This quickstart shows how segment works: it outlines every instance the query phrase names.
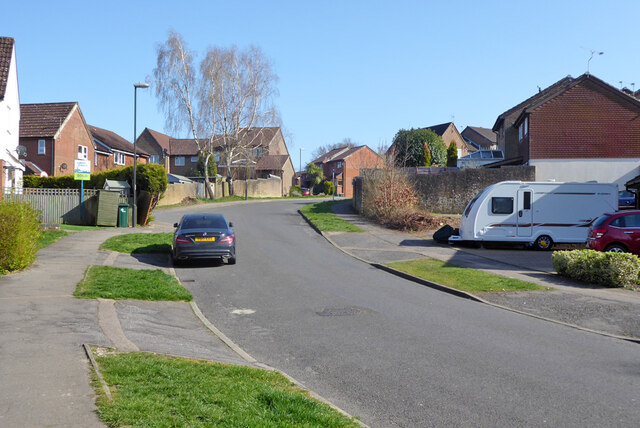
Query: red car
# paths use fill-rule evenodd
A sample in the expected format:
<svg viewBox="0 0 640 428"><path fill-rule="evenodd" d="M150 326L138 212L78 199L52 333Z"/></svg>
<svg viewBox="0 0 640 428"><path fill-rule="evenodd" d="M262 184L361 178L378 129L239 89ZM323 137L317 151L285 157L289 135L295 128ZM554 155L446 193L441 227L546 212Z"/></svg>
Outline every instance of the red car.
<svg viewBox="0 0 640 428"><path fill-rule="evenodd" d="M640 256L640 210L633 210L614 213L607 213L601 216L592 223L589 230L587 240L587 248L598 251L615 252L629 252Z"/></svg>

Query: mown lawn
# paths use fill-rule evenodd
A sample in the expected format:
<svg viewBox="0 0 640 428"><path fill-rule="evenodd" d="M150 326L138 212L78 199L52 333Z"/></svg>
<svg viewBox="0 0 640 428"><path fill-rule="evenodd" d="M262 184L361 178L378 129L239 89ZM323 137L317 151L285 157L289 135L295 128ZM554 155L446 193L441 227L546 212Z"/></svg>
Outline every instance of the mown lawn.
<svg viewBox="0 0 640 428"><path fill-rule="evenodd" d="M112 237L108 239L100 245L100 250L108 250L131 254L142 253L170 253L173 236L171 233L129 233Z"/></svg>
<svg viewBox="0 0 640 428"><path fill-rule="evenodd" d="M463 291L472 293L477 292L495 292L510 291L543 290L546 288L536 284L515 279L501 276L470 268L461 267L435 259L428 258L414 260L388 263L387 266L420 278Z"/></svg>
<svg viewBox="0 0 640 428"><path fill-rule="evenodd" d="M113 427L129 426L152 427L290 427L356 427L361 426L325 404L312 399L307 394L296 387L280 373L247 367L237 366L144 353L129 353L125 354L105 354L96 358L97 362L114 398L113 403L107 399L96 379L93 384L98 395L98 414L107 425Z"/></svg>
<svg viewBox="0 0 640 428"><path fill-rule="evenodd" d="M158 269L154 270L142 270L105 266L89 266L84 278L77 286L73 296L90 299L98 298L121 299L130 299L159 301L163 300L174 301L192 301L192 295L181 285L176 278Z"/></svg>
<svg viewBox="0 0 640 428"><path fill-rule="evenodd" d="M68 235L68 232L61 230L43 230L39 240L38 239L37 246L38 250L46 247L57 241L63 237Z"/></svg>
<svg viewBox="0 0 640 428"><path fill-rule="evenodd" d="M345 200L338 201L328 201L304 206L300 210L307 218L312 223L321 231L326 232L364 232L362 229L343 220L334 214L331 207L336 204L345 202Z"/></svg>

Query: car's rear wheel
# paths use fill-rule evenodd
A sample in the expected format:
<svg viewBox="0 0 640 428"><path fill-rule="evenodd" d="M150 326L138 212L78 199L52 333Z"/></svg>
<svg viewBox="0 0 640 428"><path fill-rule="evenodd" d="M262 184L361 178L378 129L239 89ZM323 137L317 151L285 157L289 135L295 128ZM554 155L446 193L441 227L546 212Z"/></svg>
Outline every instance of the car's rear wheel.
<svg viewBox="0 0 640 428"><path fill-rule="evenodd" d="M606 246L605 252L625 253L629 251L623 245L619 244L612 244L607 247Z"/></svg>
<svg viewBox="0 0 640 428"><path fill-rule="evenodd" d="M534 244L534 248L538 250L549 250L552 248L553 244L553 240L549 236L545 235L541 235L535 240Z"/></svg>

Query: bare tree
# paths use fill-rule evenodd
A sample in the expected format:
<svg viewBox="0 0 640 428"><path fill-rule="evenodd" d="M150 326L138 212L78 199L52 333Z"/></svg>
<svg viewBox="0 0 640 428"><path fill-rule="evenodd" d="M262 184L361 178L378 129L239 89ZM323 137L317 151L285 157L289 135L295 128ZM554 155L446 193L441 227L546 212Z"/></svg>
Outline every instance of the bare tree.
<svg viewBox="0 0 640 428"><path fill-rule="evenodd" d="M154 74L156 95L166 115L167 125L174 131L178 131L188 124L198 149L204 155L205 179L208 183L208 164L215 151L220 152L227 176L232 179L234 162L249 162L254 147L261 137L262 127L279 124L279 114L272 101L277 95L276 83L278 79L270 62L258 47L252 46L245 50L240 50L235 46L228 48L210 47L196 71L194 64L194 53L187 48L180 34L170 30L168 40L157 48L158 59ZM213 198L211 190L207 184L207 193Z"/></svg>

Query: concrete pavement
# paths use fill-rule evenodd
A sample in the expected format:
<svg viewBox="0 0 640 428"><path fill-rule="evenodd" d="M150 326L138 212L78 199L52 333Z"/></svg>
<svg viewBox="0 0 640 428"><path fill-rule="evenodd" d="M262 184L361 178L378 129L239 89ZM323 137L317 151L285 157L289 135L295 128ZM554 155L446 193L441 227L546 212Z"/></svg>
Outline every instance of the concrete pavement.
<svg viewBox="0 0 640 428"><path fill-rule="evenodd" d="M25 271L0 277L0 362L0 427L52 426L77 427L104 426L96 415L95 395L89 383L91 369L82 343L116 348L124 352L138 350L245 365L256 365L255 360L238 352L209 330L194 314L197 307L185 302L160 302L77 299L71 295L89 265L114 265L135 268L170 270L167 257L133 256L98 250L99 245L109 237L122 233L132 233L132 228L73 233L39 252L36 262ZM136 229L140 232L156 232L157 228Z"/></svg>

